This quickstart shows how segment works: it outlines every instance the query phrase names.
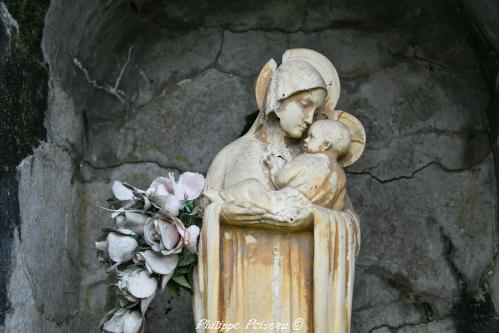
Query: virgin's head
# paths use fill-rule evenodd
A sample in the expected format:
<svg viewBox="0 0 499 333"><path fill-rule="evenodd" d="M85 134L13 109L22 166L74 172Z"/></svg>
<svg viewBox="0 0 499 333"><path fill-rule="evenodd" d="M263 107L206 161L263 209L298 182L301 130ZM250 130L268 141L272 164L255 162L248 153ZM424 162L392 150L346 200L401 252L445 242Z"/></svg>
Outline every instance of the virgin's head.
<svg viewBox="0 0 499 333"><path fill-rule="evenodd" d="M300 138L304 134L308 127L313 121L315 115L324 104L326 100L327 94L326 84L320 73L310 64L304 61L296 60L284 63L276 69L273 75L268 90L266 108L267 114L274 112L279 120L280 126L289 137L294 138Z"/></svg>
<svg viewBox="0 0 499 333"><path fill-rule="evenodd" d="M267 124L278 124L289 138L300 138L312 122L316 113L321 109L325 112L333 111L339 98L340 90L340 82L336 69L329 59L317 52L309 49L298 48L287 50L282 57L282 62L280 66L271 58L263 67L257 79L255 92L256 100L260 112L259 116L247 134L252 135L256 133Z"/></svg>

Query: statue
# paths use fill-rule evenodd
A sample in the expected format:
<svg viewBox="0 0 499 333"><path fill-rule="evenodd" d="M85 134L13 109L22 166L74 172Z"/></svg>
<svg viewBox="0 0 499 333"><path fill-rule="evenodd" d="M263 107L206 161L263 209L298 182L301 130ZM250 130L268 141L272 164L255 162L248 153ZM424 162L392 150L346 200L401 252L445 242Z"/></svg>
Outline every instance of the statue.
<svg viewBox="0 0 499 333"><path fill-rule="evenodd" d="M365 132L360 122L348 113L334 110L339 97L340 88L338 75L332 63L320 53L306 49L294 49L285 51L280 67L271 59L263 68L256 83L256 99L260 112L253 126L245 135L223 148L215 158L207 174L207 186L203 195L211 202L206 207L199 245L198 264L194 272L194 310L197 332L250 331L338 333L349 333L350 327L355 260L360 246L359 222L346 192L346 178L343 168L353 164L362 154L365 144Z"/></svg>

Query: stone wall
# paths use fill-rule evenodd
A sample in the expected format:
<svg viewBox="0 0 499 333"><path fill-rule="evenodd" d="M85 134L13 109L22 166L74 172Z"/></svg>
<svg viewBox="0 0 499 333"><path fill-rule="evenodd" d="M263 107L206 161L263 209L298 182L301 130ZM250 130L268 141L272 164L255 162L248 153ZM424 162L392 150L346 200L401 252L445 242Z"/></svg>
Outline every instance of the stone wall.
<svg viewBox="0 0 499 333"><path fill-rule="evenodd" d="M243 133L255 118L254 83L260 67L271 57L278 61L286 48L307 47L323 53L335 63L343 85L338 107L357 116L366 128L368 143L363 158L348 171L348 190L362 223L362 247L357 265L352 332L493 332L498 328L499 298L499 270L495 269L497 216L496 166L497 146L495 87L497 41L492 29L499 6L482 7L471 2L395 1L260 1L256 2L196 1L69 1L53 0L45 16L42 47L48 82L41 79L24 88L28 92L48 90L44 124L28 132L45 143L29 142L12 166L26 157L17 169L18 177L12 171L1 179L10 192L0 198L10 204L6 218L8 244L3 251L10 254L10 271L2 277L7 279L6 332L92 332L101 316L112 306L112 292L102 266L97 264L93 242L101 227L109 223L107 213L98 208L110 194L109 185L116 178L140 186L169 171L193 170L205 173L217 151ZM172 301L166 294L153 303L146 332L189 332L194 330L188 293ZM0 3L2 24L10 29L0 29L0 45L12 45L13 36L21 36L29 24L21 17L28 7ZM36 103L12 106L18 113L40 111ZM9 51L0 52L0 73L14 65L8 63ZM490 18L482 21L484 11Z"/></svg>
<svg viewBox="0 0 499 333"><path fill-rule="evenodd" d="M15 302L9 302L8 290L13 272L9 267L15 265L11 260L16 237L18 239L20 221L18 195L18 180L16 176L16 167L24 158L33 153L33 149L40 144L40 140L45 138L45 132L43 122L46 105L48 70L44 63L40 43L42 37L43 21L48 5L47 1L39 1L35 3L21 0L0 2L0 187L0 265L1 269L0 276L0 332L4 332L4 321L16 308Z"/></svg>

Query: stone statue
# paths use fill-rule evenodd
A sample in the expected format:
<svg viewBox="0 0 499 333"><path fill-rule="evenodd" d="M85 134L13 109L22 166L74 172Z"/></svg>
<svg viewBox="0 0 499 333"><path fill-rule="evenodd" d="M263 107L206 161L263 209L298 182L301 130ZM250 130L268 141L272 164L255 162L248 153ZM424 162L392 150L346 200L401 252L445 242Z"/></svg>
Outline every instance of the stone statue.
<svg viewBox="0 0 499 333"><path fill-rule="evenodd" d="M343 169L356 161L362 153L365 145L365 132L360 122L350 114L334 109L339 97L340 88L338 75L332 63L320 53L306 49L293 49L285 51L280 67L271 59L263 68L256 83L256 98L260 112L257 119L248 133L225 147L218 153L208 172L205 196L210 202L205 211L199 247L199 262L194 274L194 308L197 332L216 332L226 330L241 332L249 331L339 333L349 332L355 261L360 243L359 223L346 192L346 177Z"/></svg>

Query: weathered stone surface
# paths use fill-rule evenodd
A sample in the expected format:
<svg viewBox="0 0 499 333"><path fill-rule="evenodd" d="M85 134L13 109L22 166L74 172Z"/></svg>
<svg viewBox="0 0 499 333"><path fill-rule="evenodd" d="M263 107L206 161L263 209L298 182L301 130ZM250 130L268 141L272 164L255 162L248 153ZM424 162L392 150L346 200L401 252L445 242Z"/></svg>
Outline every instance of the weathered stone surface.
<svg viewBox="0 0 499 333"><path fill-rule="evenodd" d="M4 68L7 62L9 56L10 46L10 42L12 30L18 29L18 23L13 19L4 3L2 1L0 4L0 46L2 51L0 53L0 75L4 76Z"/></svg>
<svg viewBox="0 0 499 333"><path fill-rule="evenodd" d="M256 77L264 64L271 58L275 58L276 62L281 62L282 50L287 49L287 43L288 35L281 32L250 31L246 32L233 32L229 30L224 30L223 44L219 59L219 63L221 67L230 72L237 73L242 76L252 76L256 82Z"/></svg>
<svg viewBox="0 0 499 333"><path fill-rule="evenodd" d="M486 88L477 84L477 75L463 76L446 70L436 69L431 70L424 64L417 62L402 62L401 64L373 74L367 81L355 80L345 82L342 106L345 110L350 110L364 121L369 140L362 162L352 168L356 171L367 171L382 180L404 176L410 176L413 171L436 160L447 169L462 169L471 166L484 159L490 151L484 117L478 116L486 104L486 96L482 91Z"/></svg>
<svg viewBox="0 0 499 333"><path fill-rule="evenodd" d="M454 324L451 319L446 318L441 320L433 320L429 322L425 322L418 324L410 324L404 325L397 327L383 326L379 328L372 330L372 333L388 333L392 332L403 333L452 333L457 332Z"/></svg>
<svg viewBox="0 0 499 333"><path fill-rule="evenodd" d="M192 299L190 294L185 291L181 291L180 296L174 299L171 299L167 292L159 295L151 305L151 311L148 313L146 331L147 333L164 332L195 332L195 325L192 310Z"/></svg>
<svg viewBox="0 0 499 333"><path fill-rule="evenodd" d="M15 258L12 258L11 275L11 283L9 291L10 298L15 300L11 305L10 311L7 316L5 326L5 332L72 332L77 331L76 325L71 322L62 322L57 323L53 319L46 316L41 312L35 299L37 296L34 290L35 287L31 278L23 261L22 253L13 251ZM18 250L22 245L17 236L14 243L14 250ZM46 302L49 303L51 299L47 299Z"/></svg>
<svg viewBox="0 0 499 333"><path fill-rule="evenodd" d="M111 184L107 182L92 182L83 184L78 203L79 209L79 217L77 229L78 244L81 250L80 257L81 277L79 282L80 304L80 313L78 317L80 331L91 331L95 330L103 315L114 307L114 303L110 297L113 293L111 285L113 282L109 275L105 273L105 267L97 261L97 254L94 243L95 239L101 234L103 227L111 226L109 214L110 213L99 207L105 207L105 201L111 196L110 189Z"/></svg>
<svg viewBox="0 0 499 333"><path fill-rule="evenodd" d="M488 281L490 290L490 295L496 312L499 312L499 271L498 258L497 255L494 261L492 269L491 269Z"/></svg>
<svg viewBox="0 0 499 333"><path fill-rule="evenodd" d="M316 32L300 32L289 34L289 48L303 47L318 50L333 61L338 71L342 85L346 79L351 78L352 80L357 81L378 71L398 63L407 48L410 41L411 35L402 33L394 29L390 30L374 31L370 32L353 28L347 28L343 29L327 29ZM341 96L340 100L344 99L345 96Z"/></svg>
<svg viewBox="0 0 499 333"><path fill-rule="evenodd" d="M488 185L494 182L490 158L467 171L449 172L436 165L431 165L409 178L382 183L370 176L353 176L349 178L350 194L361 219L362 229L362 245L359 261L354 304L353 325L358 332L366 332L375 327L385 325L392 327L429 321L435 318L447 317L451 314L453 305L460 297L462 284L474 289L494 256L494 212L496 201L494 189Z"/></svg>
<svg viewBox="0 0 499 333"><path fill-rule="evenodd" d="M65 92L57 81L53 80L51 82L51 89L49 90L48 103L49 107L47 111L46 120L45 119L48 138L52 143L67 146L77 150L78 152L83 142L84 121L81 113L77 111L72 97Z"/></svg>
<svg viewBox="0 0 499 333"><path fill-rule="evenodd" d="M24 160L20 167L19 196L20 224L16 231L16 241L13 253L13 273L9 285L9 297L11 308L6 320L6 331L14 332L44 331L42 325L46 325L46 331L63 332L78 311L79 297L78 292L79 262L78 258L79 250L75 229L77 212L75 206L77 199L78 183L74 182L74 166L70 156L60 147L44 144L35 150L34 155Z"/></svg>
<svg viewBox="0 0 499 333"><path fill-rule="evenodd" d="M445 319L441 320L435 320L427 323L423 323L416 325L409 325L401 327L396 330L397 333L425 333L429 332L436 333L453 333L457 332L455 325L451 319Z"/></svg>
<svg viewBox="0 0 499 333"><path fill-rule="evenodd" d="M241 133L244 126L244 117L255 110L246 108L253 96L250 88L236 76L219 72L215 69L208 69L192 79L180 82L171 91L141 110L131 113L129 118L121 119L99 124L100 126L91 132L90 139L92 165L104 166L123 161L156 161L164 166L205 172L217 152Z"/></svg>
<svg viewBox="0 0 499 333"><path fill-rule="evenodd" d="M11 169L32 152L44 136L43 119L46 103L48 71L44 66L40 43L43 25L43 14L45 13L48 1L41 1L35 4L25 0L15 1L0 1L1 30L6 37L10 40L1 42L8 47L0 51L0 63L4 62L4 70L0 69L0 109L2 117L0 124L0 150L1 154L0 165L1 169Z"/></svg>
<svg viewBox="0 0 499 333"><path fill-rule="evenodd" d="M130 43L132 48L129 66L123 76L123 84L121 88L131 101L135 108L147 107L147 103L154 102L154 98L159 98L173 88L177 82L191 78L215 63L222 43L222 34L220 28L202 28L181 33L173 31L166 31L150 25L144 24L139 27L140 35Z"/></svg>
<svg viewBox="0 0 499 333"><path fill-rule="evenodd" d="M420 311L422 307L415 301L415 294L411 298L410 291L398 285L393 275L381 267L379 269L357 265L356 270L356 276L352 318L352 333L368 332L376 327L380 327L384 325L400 325L407 322L420 322L424 320L424 313Z"/></svg>
<svg viewBox="0 0 499 333"><path fill-rule="evenodd" d="M459 2L463 8L464 14L468 16L471 21L479 27L481 33L487 38L489 43L493 45L495 52L499 53L499 36L497 32L499 28L499 8L494 0L473 1L469 0L460 0Z"/></svg>
<svg viewBox="0 0 499 333"><path fill-rule="evenodd" d="M234 30L242 31L255 30L274 30L290 32L300 30L315 31L330 26L341 28L345 26L356 26L374 29L405 24L420 26L427 24L436 18L444 6L439 6L431 2L413 2L408 0L398 1L396 6L389 0L384 6L359 0L342 0L333 2L315 1L287 1L277 0L269 1L237 2L213 1L200 4L194 0L163 3L151 0L138 0L134 2L136 12L155 24L164 28L192 28L200 25L209 26L224 26Z"/></svg>
<svg viewBox="0 0 499 333"><path fill-rule="evenodd" d="M16 199L17 193L17 182L14 176L14 172L5 172L4 177L0 177L0 186L4 189L0 194L0 223L2 232L0 232L0 267L8 267L10 263L10 259L11 244L14 226L17 216L17 203ZM9 18L10 15L7 10L3 1L0 5L0 81L3 81L5 77L5 66L9 57L10 41L10 32L11 26ZM7 273L0 274L0 332L4 332L4 314L8 309L7 292L6 288L9 277Z"/></svg>

